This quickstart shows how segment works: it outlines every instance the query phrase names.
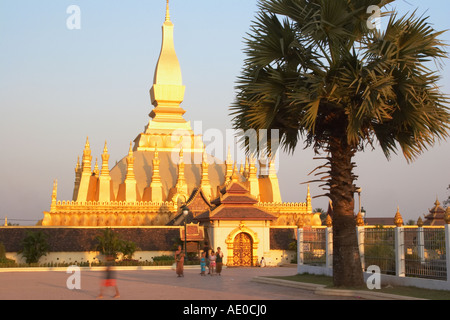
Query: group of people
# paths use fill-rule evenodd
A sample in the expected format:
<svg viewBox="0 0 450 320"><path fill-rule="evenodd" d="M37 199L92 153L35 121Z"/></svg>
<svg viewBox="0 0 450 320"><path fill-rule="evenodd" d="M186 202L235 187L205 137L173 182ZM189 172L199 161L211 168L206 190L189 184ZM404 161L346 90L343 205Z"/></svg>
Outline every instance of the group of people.
<svg viewBox="0 0 450 320"><path fill-rule="evenodd" d="M220 247L218 247L216 252L213 250L211 250L210 254L208 249L203 250L201 260L200 258L201 275L204 276L206 275L206 268L208 268L208 274L211 275L217 274L220 276L222 271L223 261L223 254Z"/></svg>
<svg viewBox="0 0 450 320"><path fill-rule="evenodd" d="M220 276L222 271L223 261L223 254L220 247L218 247L216 253L214 250L210 250L206 243L201 255L200 264L200 275L205 276L206 274L206 269L208 269L208 274L212 275L216 274ZM175 253L176 267L176 273L178 277L184 277L184 260L185 256L180 245Z"/></svg>

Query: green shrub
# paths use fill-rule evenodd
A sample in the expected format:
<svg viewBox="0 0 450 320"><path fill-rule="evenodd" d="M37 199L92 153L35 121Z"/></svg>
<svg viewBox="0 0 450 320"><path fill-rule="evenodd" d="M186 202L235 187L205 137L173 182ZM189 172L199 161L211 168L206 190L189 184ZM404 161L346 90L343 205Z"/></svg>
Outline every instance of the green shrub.
<svg viewBox="0 0 450 320"><path fill-rule="evenodd" d="M37 264L40 258L48 253L49 249L49 244L48 246L46 235L41 231L37 232L27 231L27 235L22 241L22 248L19 252L26 260L26 264Z"/></svg>

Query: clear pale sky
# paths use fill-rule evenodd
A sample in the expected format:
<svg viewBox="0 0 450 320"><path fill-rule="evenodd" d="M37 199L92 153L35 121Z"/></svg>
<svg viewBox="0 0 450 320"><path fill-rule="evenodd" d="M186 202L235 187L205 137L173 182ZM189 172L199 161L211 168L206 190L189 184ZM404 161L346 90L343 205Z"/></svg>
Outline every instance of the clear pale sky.
<svg viewBox="0 0 450 320"><path fill-rule="evenodd" d="M149 119L148 115L152 108L149 97L154 72L161 45L161 26L164 20L165 0L98 0L94 1L80 0L0 0L0 203L0 224L7 214L9 221L23 225L32 224L43 217L42 211L49 210L53 180L58 178L58 200L72 200L76 158L82 155L85 141L89 135L93 157L100 157L106 139L111 156L110 167L127 154L130 142L143 130ZM234 87L245 58L243 40L256 13L256 0L231 0L217 1L195 0L171 0L171 19L175 26L175 46L182 70L186 93L182 106L187 111L185 118L191 121L203 121L203 131L214 127L223 131L232 126L228 108L234 99ZM409 166L400 154L387 161L379 150L358 154L356 158L358 179L357 183L362 189L362 203L369 217L393 217L398 205L405 220L416 219L429 211L437 196L442 203L448 196L450 152L449 141L432 148ZM282 155L278 172L283 200L290 202L304 202L306 195L306 186L300 183L309 180L308 173L322 162L313 160L313 153L300 147L294 155ZM450 29L449 8L448 1L440 0L423 1L409 0L393 3L401 14L415 9L430 16L430 20L438 30ZM69 30L65 23L71 14L65 12L70 5L78 5L81 11L81 29ZM450 60L446 60L442 73L442 91L450 93ZM327 208L327 198L313 199L313 207ZM310 188L313 196L321 194L322 190L314 183ZM450 31L441 38L450 44Z"/></svg>

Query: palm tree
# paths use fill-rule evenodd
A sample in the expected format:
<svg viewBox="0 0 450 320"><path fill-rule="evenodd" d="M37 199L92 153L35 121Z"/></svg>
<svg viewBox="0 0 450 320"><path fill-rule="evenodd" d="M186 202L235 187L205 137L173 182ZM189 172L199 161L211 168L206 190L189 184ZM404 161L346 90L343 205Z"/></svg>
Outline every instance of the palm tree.
<svg viewBox="0 0 450 320"><path fill-rule="evenodd" d="M118 254L122 249L122 241L119 237L117 233L115 233L111 228L107 228L102 231L102 233L96 237L97 245L96 249L103 255L108 256L112 256L115 260Z"/></svg>
<svg viewBox="0 0 450 320"><path fill-rule="evenodd" d="M18 251L20 252L26 260L26 263L30 264L34 263L38 263L41 257L47 255L49 249L49 245L47 241L47 235L41 231L35 232L30 231L26 230L26 236L22 240L21 245L22 243L22 249Z"/></svg>
<svg viewBox="0 0 450 320"><path fill-rule="evenodd" d="M270 132L277 129L281 148L291 154L301 140L317 154L324 154L325 164L319 167L326 171L317 173L326 175L316 181L324 181L323 187L333 204L333 234L334 238L333 273L335 286L358 286L363 284L363 279L355 229L354 207L355 179L353 158L357 152L379 145L387 158L401 150L409 163L437 141L447 139L450 118L447 97L441 93L437 85L440 75L430 69L430 62L441 62L447 55L439 38L442 33L434 30L426 17L418 17L415 12L400 17L392 11L384 29L370 29L367 22L371 15L367 9L375 4L383 11L394 0L259 0L256 18L246 39L246 60L237 84L237 98L231 109L233 127L241 132ZM259 151L271 155L271 135L258 146ZM241 140L248 153L258 153L243 134Z"/></svg>

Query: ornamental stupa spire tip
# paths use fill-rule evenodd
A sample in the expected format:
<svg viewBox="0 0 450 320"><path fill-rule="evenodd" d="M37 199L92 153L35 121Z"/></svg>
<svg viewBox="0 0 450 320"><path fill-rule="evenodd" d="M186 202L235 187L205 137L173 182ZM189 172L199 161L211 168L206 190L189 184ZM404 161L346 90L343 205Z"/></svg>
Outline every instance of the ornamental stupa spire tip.
<svg viewBox="0 0 450 320"><path fill-rule="evenodd" d="M169 0L166 0L166 12L165 21L170 21L170 15L169 4Z"/></svg>

